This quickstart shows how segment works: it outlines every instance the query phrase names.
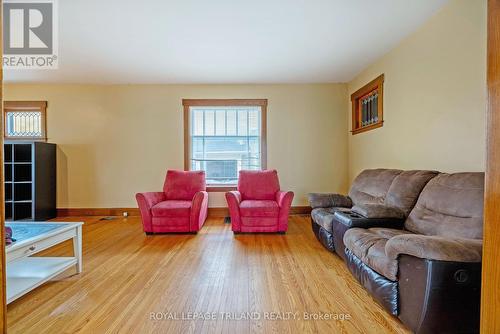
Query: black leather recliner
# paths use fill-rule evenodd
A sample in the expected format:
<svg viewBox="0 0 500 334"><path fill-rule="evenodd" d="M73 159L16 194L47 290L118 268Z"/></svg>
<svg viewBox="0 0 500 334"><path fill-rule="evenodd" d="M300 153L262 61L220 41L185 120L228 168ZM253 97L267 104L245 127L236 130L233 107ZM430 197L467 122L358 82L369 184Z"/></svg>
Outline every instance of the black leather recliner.
<svg viewBox="0 0 500 334"><path fill-rule="evenodd" d="M344 236L345 250L347 266L360 283L391 313L396 316L415 333L474 333L479 331L483 211L484 173L463 173L447 174L443 173L438 175L429 181L421 193L416 204L405 221L403 229L380 227L349 229Z"/></svg>

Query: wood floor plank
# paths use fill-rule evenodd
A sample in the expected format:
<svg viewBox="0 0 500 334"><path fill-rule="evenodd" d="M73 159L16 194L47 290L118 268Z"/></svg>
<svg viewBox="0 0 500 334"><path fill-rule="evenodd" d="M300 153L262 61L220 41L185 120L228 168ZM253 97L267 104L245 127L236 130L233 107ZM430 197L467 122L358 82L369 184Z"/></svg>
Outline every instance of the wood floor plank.
<svg viewBox="0 0 500 334"><path fill-rule="evenodd" d="M8 305L7 318L9 333L252 333L409 333L400 322L381 308L353 278L340 258L330 253L321 246L312 233L308 217L292 216L289 231L286 235L270 234L248 234L234 236L229 226L220 219L210 219L197 235L167 235L145 236L138 217L120 218L109 221L101 221L97 218L63 218L67 221L85 221L83 232L84 272L77 276L71 270ZM44 252L45 256L73 254L71 244L67 242ZM351 319L306 320L303 313L346 315ZM214 319L207 318L210 312ZM165 319L169 316L178 319Z"/></svg>

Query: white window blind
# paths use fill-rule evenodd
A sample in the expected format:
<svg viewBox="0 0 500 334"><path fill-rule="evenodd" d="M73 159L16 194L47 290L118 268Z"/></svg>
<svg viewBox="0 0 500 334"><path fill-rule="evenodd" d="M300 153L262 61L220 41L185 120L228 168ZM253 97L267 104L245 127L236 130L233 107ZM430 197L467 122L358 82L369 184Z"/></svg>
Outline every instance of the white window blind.
<svg viewBox="0 0 500 334"><path fill-rule="evenodd" d="M244 107L190 107L190 127L191 145L190 155L191 170L202 170L206 171L207 184L214 185L223 185L236 184L239 170L261 170L261 107Z"/></svg>

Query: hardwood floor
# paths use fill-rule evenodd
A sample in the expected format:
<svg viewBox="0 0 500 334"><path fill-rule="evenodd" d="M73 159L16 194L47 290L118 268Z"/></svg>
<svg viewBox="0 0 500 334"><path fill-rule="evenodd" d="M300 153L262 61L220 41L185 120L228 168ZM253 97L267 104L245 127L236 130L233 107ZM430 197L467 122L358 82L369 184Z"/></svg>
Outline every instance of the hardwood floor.
<svg viewBox="0 0 500 334"><path fill-rule="evenodd" d="M57 280L46 284L8 305L7 318L9 333L254 333L408 333L403 325L385 311L363 290L338 257L325 250L313 236L308 217L292 216L289 231L286 235L269 234L233 235L229 227L220 219L209 220L198 235L168 235L146 236L142 231L139 218L118 219L110 221L101 221L97 218L67 218L60 221L85 221L83 232L83 273L77 276L70 271ZM58 255L71 254L72 249L69 242L47 251L43 255ZM304 312L327 315L333 319L304 320ZM270 316L279 316L280 312L290 312L290 320L269 320ZM181 320L203 313L205 319ZM226 319L247 316L250 320ZM164 319L177 316L180 320Z"/></svg>

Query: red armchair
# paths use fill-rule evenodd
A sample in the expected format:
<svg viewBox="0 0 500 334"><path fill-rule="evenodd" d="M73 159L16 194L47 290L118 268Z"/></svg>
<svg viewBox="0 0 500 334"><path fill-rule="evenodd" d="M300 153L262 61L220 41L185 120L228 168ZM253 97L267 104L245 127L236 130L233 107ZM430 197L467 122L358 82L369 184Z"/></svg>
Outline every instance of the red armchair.
<svg viewBox="0 0 500 334"><path fill-rule="evenodd" d="M238 191L230 191L225 194L228 205L231 218L232 229L234 233L245 232L275 232L286 233L288 226L288 216L294 194L293 192L288 192L280 191L279 179L276 170L252 171L246 171L242 170L239 174Z"/></svg>
<svg viewBox="0 0 500 334"><path fill-rule="evenodd" d="M200 230L204 223L207 216L208 204L208 193L206 192L205 171L186 171L168 170L164 185L163 192L149 192L136 194L136 197L140 211L143 225L143 229L146 234L177 232L190 232L195 233Z"/></svg>

